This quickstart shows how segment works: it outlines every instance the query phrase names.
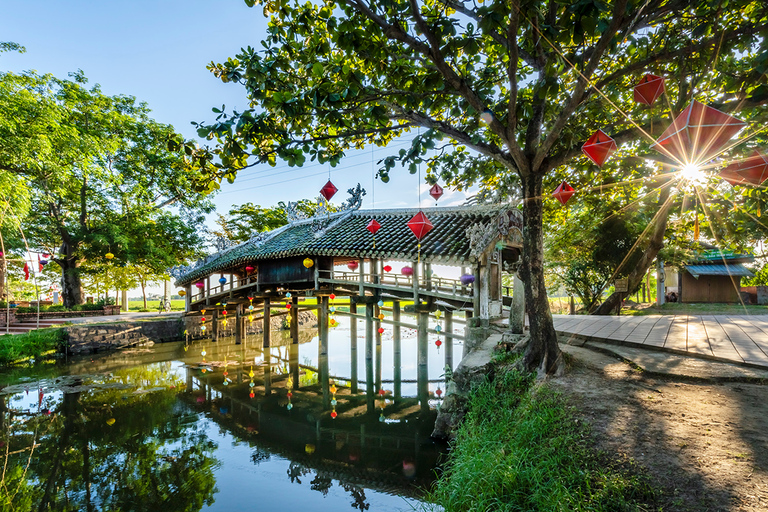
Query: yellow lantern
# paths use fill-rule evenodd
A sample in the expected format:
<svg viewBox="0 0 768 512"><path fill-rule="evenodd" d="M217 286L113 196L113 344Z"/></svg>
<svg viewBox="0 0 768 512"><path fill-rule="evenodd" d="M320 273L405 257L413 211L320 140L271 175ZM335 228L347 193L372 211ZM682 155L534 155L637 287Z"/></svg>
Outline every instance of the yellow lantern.
<svg viewBox="0 0 768 512"><path fill-rule="evenodd" d="M114 254L113 254L110 252L109 252L105 254L105 258L110 260L114 258Z"/></svg>
<svg viewBox="0 0 768 512"><path fill-rule="evenodd" d="M178 293L179 296L184 297L186 295L186 291L182 290L181 289Z"/></svg>
<svg viewBox="0 0 768 512"><path fill-rule="evenodd" d="M303 261L303 265L307 268L311 268L314 264L314 262L313 260L309 258L305 258Z"/></svg>

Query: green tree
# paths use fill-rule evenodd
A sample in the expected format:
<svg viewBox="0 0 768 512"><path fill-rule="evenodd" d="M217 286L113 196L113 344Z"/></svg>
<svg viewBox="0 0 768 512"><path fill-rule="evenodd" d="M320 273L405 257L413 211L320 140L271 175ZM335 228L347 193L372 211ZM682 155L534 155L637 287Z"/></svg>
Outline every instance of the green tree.
<svg viewBox="0 0 768 512"><path fill-rule="evenodd" d="M255 233L274 230L289 223L285 212L286 204L281 201L274 207L263 207L249 203L232 207L226 216L219 214L216 223L220 229L212 231L213 235L223 237L236 242L245 242ZM304 199L297 202L295 206L297 211L309 217L314 215L318 206L314 201Z"/></svg>
<svg viewBox="0 0 768 512"><path fill-rule="evenodd" d="M243 84L254 109L227 114L221 108L216 122L199 126L199 136L217 140L216 149L197 152L193 159L218 179L234 180L238 170L259 162L275 163L278 158L297 166L309 159L336 164L348 149L373 144L384 146L394 137L418 127L424 130L414 138L410 149L384 159L379 174L384 180L398 162L416 173L420 161L427 161L430 175L458 188L476 183L521 197L524 217L523 277L530 320L531 339L524 357L524 367L554 372L562 365L545 288L543 252L543 206L545 177L562 180L568 172L576 174L595 173L581 156L581 146L598 127L605 129L620 144L631 141L615 159L648 153L649 140L642 136L696 97L726 111L758 112L768 97L764 75L768 61L765 36L768 5L756 0L709 1L658 0L564 1L524 0L482 2L394 0L374 3L361 0L310 2L275 0L260 3L270 20L267 36L258 49L249 47L223 63L211 63L210 70L223 81ZM669 101L651 112L633 102L632 87L646 71L673 78L666 93Z"/></svg>
<svg viewBox="0 0 768 512"><path fill-rule="evenodd" d="M82 72L74 74L74 80L61 80L48 75L4 73L0 75L0 173L19 183L30 184L0 190L1 207L9 211L13 202L25 201L29 206L29 215L22 224L31 250L51 253L62 274L62 293L64 304L70 306L84 302L79 268L87 260L103 261L107 252L115 255L115 262L144 264L156 272L201 252L202 213L211 210L211 204L193 189L194 170L184 163L186 156L172 127L152 121L146 104L136 102L132 96L106 96L96 86L87 90ZM172 204L178 213L171 213L166 209Z"/></svg>

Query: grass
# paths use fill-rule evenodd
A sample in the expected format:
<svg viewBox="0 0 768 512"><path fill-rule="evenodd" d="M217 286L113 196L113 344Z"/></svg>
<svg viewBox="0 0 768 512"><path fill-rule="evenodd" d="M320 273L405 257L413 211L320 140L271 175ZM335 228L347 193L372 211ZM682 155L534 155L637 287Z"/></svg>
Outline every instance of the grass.
<svg viewBox="0 0 768 512"><path fill-rule="evenodd" d="M534 377L520 373L508 365L498 371L495 382L486 382L473 391L470 401L470 408L460 429L445 470L428 499L450 511L618 511L647 510L655 499L655 492L642 474L597 453L592 449L588 427L576 419L562 397L544 384L534 386Z"/></svg>
<svg viewBox="0 0 768 512"><path fill-rule="evenodd" d="M59 328L51 328L47 329L41 329L22 334L6 335L0 337L0 365L8 365L31 358L38 359L57 351L61 346L64 340L64 330Z"/></svg>
<svg viewBox="0 0 768 512"><path fill-rule="evenodd" d="M128 305L129 311L134 311L136 312L143 311L144 305L143 300L129 300ZM173 299L171 302L171 311L183 311L185 308L185 299ZM146 311L159 311L159 299L151 300L147 299L147 307Z"/></svg>

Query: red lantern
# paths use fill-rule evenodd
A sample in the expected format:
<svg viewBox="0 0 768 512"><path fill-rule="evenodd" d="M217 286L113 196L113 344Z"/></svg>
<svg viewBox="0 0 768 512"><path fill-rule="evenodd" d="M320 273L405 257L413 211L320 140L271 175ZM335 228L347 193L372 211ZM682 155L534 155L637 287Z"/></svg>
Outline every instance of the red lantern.
<svg viewBox="0 0 768 512"><path fill-rule="evenodd" d="M336 411L335 410L330 413L331 418L335 419L338 415Z"/></svg>
<svg viewBox="0 0 768 512"><path fill-rule="evenodd" d="M439 339L437 340L436 340L435 344L438 348L442 345L442 341Z"/></svg>
<svg viewBox="0 0 768 512"><path fill-rule="evenodd" d="M720 177L732 185L732 186L743 185L746 181L745 177L735 171L726 169L722 170L719 174Z"/></svg>
<svg viewBox="0 0 768 512"><path fill-rule="evenodd" d="M374 235L380 230L381 226L375 219L371 219L366 228L370 233Z"/></svg>
<svg viewBox="0 0 768 512"><path fill-rule="evenodd" d="M440 198L444 193L444 191L442 187L441 188L438 184L434 184L431 188L429 192L430 196L432 196L437 202Z"/></svg>
<svg viewBox="0 0 768 512"><path fill-rule="evenodd" d="M320 191L321 195L328 201L338 192L338 190L333 183L329 179L327 183L324 185Z"/></svg>
<svg viewBox="0 0 768 512"><path fill-rule="evenodd" d="M385 272L389 272L393 269L392 268L390 265L385 265L383 268L383 269Z"/></svg>
<svg viewBox="0 0 768 512"><path fill-rule="evenodd" d="M420 211L410 219L407 224L408 226L419 241L433 228L432 224L423 212Z"/></svg>
<svg viewBox="0 0 768 512"><path fill-rule="evenodd" d="M564 205L575 193L575 189L569 185L566 181L563 181L556 189L552 194L554 197Z"/></svg>
<svg viewBox="0 0 768 512"><path fill-rule="evenodd" d="M336 298L335 294L331 293L329 296L330 300L334 300Z"/></svg>
<svg viewBox="0 0 768 512"><path fill-rule="evenodd" d="M582 152L598 166L602 166L612 153L618 149L614 139L607 135L601 130L597 130L587 141L582 147Z"/></svg>
<svg viewBox="0 0 768 512"><path fill-rule="evenodd" d="M291 309L291 304L289 303L287 303L286 306L287 309Z"/></svg>
<svg viewBox="0 0 768 512"><path fill-rule="evenodd" d="M255 271L255 267L251 266L247 266L246 265L245 270L247 273L251 273L254 269Z"/></svg>
<svg viewBox="0 0 768 512"><path fill-rule="evenodd" d="M359 265L358 261L354 260L351 261L347 263L347 267L352 271L354 271L358 269Z"/></svg>
<svg viewBox="0 0 768 512"><path fill-rule="evenodd" d="M443 392L439 387L435 392L436 396L439 398L440 398Z"/></svg>
<svg viewBox="0 0 768 512"><path fill-rule="evenodd" d="M634 101L648 105L652 105L664 91L665 87L663 78L652 74L646 74L634 88Z"/></svg>
<svg viewBox="0 0 768 512"><path fill-rule="evenodd" d="M222 315L226 316L227 314L227 310L222 310Z"/></svg>
<svg viewBox="0 0 768 512"><path fill-rule="evenodd" d="M383 388L379 390L378 394L383 397L385 394L386 392Z"/></svg>
<svg viewBox="0 0 768 512"><path fill-rule="evenodd" d="M676 159L681 163L687 163L699 164L710 160L729 144L730 140L747 125L743 121L694 100L673 122L664 132L652 147L661 153Z"/></svg>
<svg viewBox="0 0 768 512"><path fill-rule="evenodd" d="M384 328L381 327L378 329L378 333L381 334L384 332Z"/></svg>
<svg viewBox="0 0 768 512"><path fill-rule="evenodd" d="M410 266L409 266L402 267L401 272L401 273L406 276L410 276L413 275L413 270Z"/></svg>
<svg viewBox="0 0 768 512"><path fill-rule="evenodd" d="M724 171L730 171L735 173L745 181L753 185L759 185L768 178L768 157L755 150L751 156L743 160L733 163L727 167Z"/></svg>
<svg viewBox="0 0 768 512"><path fill-rule="evenodd" d="M205 286L203 281L195 283L195 286L200 289L201 289Z"/></svg>

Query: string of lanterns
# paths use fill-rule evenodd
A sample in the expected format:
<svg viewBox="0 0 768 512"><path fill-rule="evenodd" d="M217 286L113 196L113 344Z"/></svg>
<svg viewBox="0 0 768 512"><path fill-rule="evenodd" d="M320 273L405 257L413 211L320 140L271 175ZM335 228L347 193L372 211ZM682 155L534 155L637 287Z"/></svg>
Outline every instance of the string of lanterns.
<svg viewBox="0 0 768 512"><path fill-rule="evenodd" d="M333 379L329 379L330 388L329 389L332 395L331 402L332 410L329 416L334 420L339 415L336 411L336 407L337 403L336 395L337 389L335 385L335 381Z"/></svg>
<svg viewBox="0 0 768 512"><path fill-rule="evenodd" d="M657 151L675 158L678 162L701 163L709 161L728 145L733 137L746 126L745 122L697 101L693 100L672 122L651 147ZM719 172L719 177L733 186L760 185L768 178L768 157L756 149L749 157L730 164ZM618 148L615 140L598 128L582 147L582 152L600 168ZM664 78L648 73L642 77L634 88L633 94L635 102L651 107L665 91ZM564 180L551 195L565 206L576 190Z"/></svg>

